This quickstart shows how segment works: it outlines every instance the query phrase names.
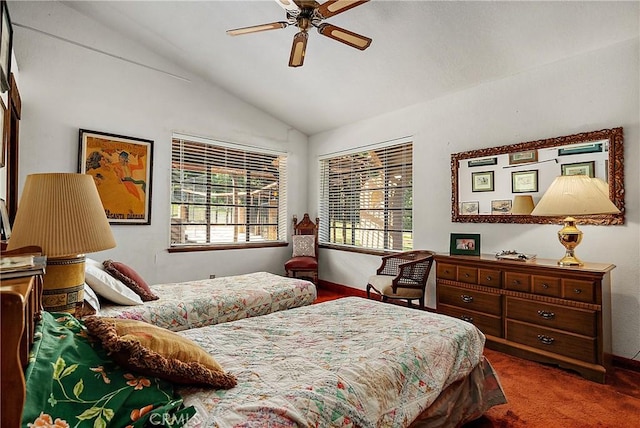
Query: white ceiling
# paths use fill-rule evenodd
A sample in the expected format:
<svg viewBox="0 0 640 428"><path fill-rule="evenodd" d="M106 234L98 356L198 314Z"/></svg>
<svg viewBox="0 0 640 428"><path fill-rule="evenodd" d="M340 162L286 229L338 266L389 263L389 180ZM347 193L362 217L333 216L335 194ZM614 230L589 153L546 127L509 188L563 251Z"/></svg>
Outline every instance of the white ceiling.
<svg viewBox="0 0 640 428"><path fill-rule="evenodd" d="M387 1L375 0L330 18L326 21L374 39L372 45L365 51L357 50L311 31L304 66L299 68L287 67L292 39L296 31L294 27L234 37L224 34L227 29L285 20L285 11L273 0L251 1L68 1L64 4L137 41L157 53L309 135L446 95L450 93L634 38L639 38L640 2L592 2L572 1L554 2Z"/></svg>

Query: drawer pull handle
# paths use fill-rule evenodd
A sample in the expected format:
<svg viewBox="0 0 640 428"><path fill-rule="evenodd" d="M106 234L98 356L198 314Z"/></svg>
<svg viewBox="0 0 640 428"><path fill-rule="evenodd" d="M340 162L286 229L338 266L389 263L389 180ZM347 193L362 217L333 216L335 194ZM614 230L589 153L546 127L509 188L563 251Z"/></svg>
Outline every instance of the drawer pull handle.
<svg viewBox="0 0 640 428"><path fill-rule="evenodd" d="M555 318L555 314L554 312L539 310L537 311L538 315L547 320L551 320Z"/></svg>
<svg viewBox="0 0 640 428"><path fill-rule="evenodd" d="M492 277L491 276L487 276L486 279L487 281L491 281L492 279Z"/></svg>
<svg viewBox="0 0 640 428"><path fill-rule="evenodd" d="M549 285L545 283L544 283L541 285L543 289L548 289L549 287Z"/></svg>
<svg viewBox="0 0 640 428"><path fill-rule="evenodd" d="M461 294L461 300L465 303L472 303L474 299L473 300L473 296L463 294L462 296Z"/></svg>
<svg viewBox="0 0 640 428"><path fill-rule="evenodd" d="M469 273L465 273L464 275L467 279L468 278L470 277Z"/></svg>
<svg viewBox="0 0 640 428"><path fill-rule="evenodd" d="M462 319L464 321L471 323L473 323L473 317L465 315L463 315L459 318Z"/></svg>
<svg viewBox="0 0 640 428"><path fill-rule="evenodd" d="M580 294L582 293L582 289L576 289L578 288L574 289L574 293L576 294Z"/></svg>
<svg viewBox="0 0 640 428"><path fill-rule="evenodd" d="M551 345L554 343L555 339L552 337L539 334L541 335L537 335L537 338L542 344L547 345Z"/></svg>
<svg viewBox="0 0 640 428"><path fill-rule="evenodd" d="M520 284L520 280L516 280L518 279L514 280L513 279L513 283L514 285L518 285Z"/></svg>

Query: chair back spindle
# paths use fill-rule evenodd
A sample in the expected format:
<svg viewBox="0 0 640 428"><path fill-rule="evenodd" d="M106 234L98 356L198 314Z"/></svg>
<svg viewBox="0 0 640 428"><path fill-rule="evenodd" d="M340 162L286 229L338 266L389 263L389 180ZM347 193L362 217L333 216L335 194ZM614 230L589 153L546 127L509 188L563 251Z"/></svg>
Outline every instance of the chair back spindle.
<svg viewBox="0 0 640 428"><path fill-rule="evenodd" d="M366 290L369 298L371 290L382 296L383 301L390 299L401 299L407 301L408 306L412 306L412 300L418 300L420 307L424 309L424 301L427 281L433 262L433 256L436 252L425 250L415 250L383 256L382 262L375 275L369 278Z"/></svg>
<svg viewBox="0 0 640 428"><path fill-rule="evenodd" d="M318 233L319 219L315 218L315 224L310 218L307 212L305 213L302 220L298 222L297 216L293 216L292 224L294 246L295 248L295 236L302 235L314 235L314 241L313 246L314 248L313 255L307 254L300 256L296 256L294 247L294 252L293 257L288 260L285 264L285 270L288 277L293 277L310 278L313 283L317 285L318 277Z"/></svg>

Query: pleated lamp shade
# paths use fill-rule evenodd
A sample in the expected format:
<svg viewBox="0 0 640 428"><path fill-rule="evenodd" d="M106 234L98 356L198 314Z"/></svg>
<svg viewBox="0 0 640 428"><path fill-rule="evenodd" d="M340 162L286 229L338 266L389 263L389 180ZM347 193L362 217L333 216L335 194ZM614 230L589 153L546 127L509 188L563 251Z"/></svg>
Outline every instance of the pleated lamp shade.
<svg viewBox="0 0 640 428"><path fill-rule="evenodd" d="M576 219L572 216L606 214L616 214L621 211L609 200L608 189L605 182L583 175L558 176L545 193L531 214L541 216L567 216L564 220L564 226L558 233L558 239L566 250L565 256L557 262L562 266L580 266L584 263L575 255L575 248L580 244L583 233L576 227Z"/></svg>
<svg viewBox="0 0 640 428"><path fill-rule="evenodd" d="M33 245L41 247L47 258L90 253L116 247L115 241L92 176L84 174L66 173L45 173L28 175L21 197L8 246L9 250L25 246Z"/></svg>
<svg viewBox="0 0 640 428"><path fill-rule="evenodd" d="M39 246L47 259L46 272L43 279L43 308L49 311L63 311L74 313L77 306L82 306L84 295L84 254L108 249L117 246L114 238L92 176L83 174L67 173L46 173L28 175L21 197L8 246L8 250L29 246Z"/></svg>
<svg viewBox="0 0 640 428"><path fill-rule="evenodd" d="M512 207L511 214L518 215L527 215L531 214L531 213L534 208L534 203L532 195L515 195Z"/></svg>
<svg viewBox="0 0 640 428"><path fill-rule="evenodd" d="M545 193L531 214L541 216L566 216L585 215L608 214L616 214L620 212L618 208L610 201L608 193L602 192L608 186L597 179L591 178L585 175L558 176Z"/></svg>

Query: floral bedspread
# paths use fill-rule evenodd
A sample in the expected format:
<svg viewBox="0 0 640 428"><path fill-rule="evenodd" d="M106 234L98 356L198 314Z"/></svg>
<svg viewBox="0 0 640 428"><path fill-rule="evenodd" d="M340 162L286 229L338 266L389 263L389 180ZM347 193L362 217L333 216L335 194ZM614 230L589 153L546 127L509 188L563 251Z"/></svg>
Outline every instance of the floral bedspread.
<svg viewBox="0 0 640 428"><path fill-rule="evenodd" d="M98 342L89 337L82 324L70 314L42 312L42 318L38 326L25 375L26 383L26 397L21 428L49 427L58 428L98 428L115 427L140 428L144 426L170 427L181 426L194 414L194 409L182 408L181 398L174 393L174 387L169 382L135 373L117 366ZM3 394L17 394L19 391L10 391L3 385Z"/></svg>
<svg viewBox="0 0 640 428"><path fill-rule="evenodd" d="M265 272L247 274L213 279L153 285L151 290L160 297L158 300L146 302L142 305L135 306L103 305L99 313L100 316L141 320L174 331L179 331L268 314L274 312L311 304L317 297L315 285L305 280L285 277Z"/></svg>
<svg viewBox="0 0 640 428"><path fill-rule="evenodd" d="M295 427L406 427L435 400L444 388L469 374L481 361L484 342L484 335L470 323L432 313L355 297L349 297L332 301L179 333L198 343L215 357L225 370L237 376L239 384L231 390L219 391L188 387L177 387L187 406L194 406L197 412L187 425L194 427Z"/></svg>

